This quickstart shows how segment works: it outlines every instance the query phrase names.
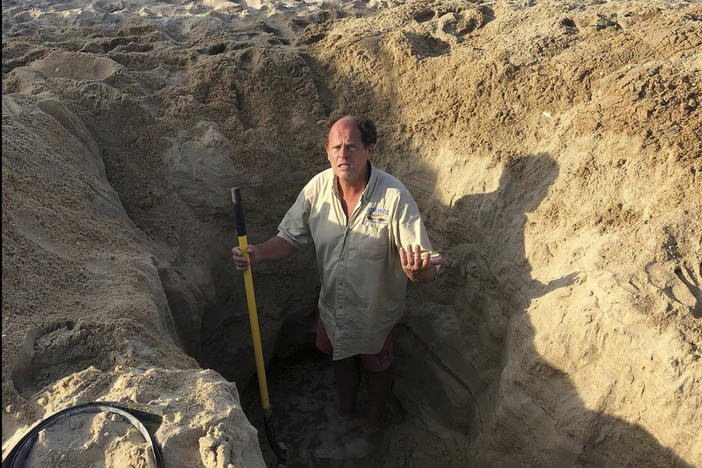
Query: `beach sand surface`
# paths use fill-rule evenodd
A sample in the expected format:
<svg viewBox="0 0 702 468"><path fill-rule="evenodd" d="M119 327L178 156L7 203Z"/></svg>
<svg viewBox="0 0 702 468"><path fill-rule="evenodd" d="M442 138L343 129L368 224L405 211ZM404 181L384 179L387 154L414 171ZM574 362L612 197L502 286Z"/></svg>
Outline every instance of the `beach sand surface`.
<svg viewBox="0 0 702 468"><path fill-rule="evenodd" d="M116 401L161 417L148 427L168 466L239 467L275 466L263 432L243 281L230 260L237 236L229 188L242 187L250 243L267 240L308 179L328 166L324 149L329 123L345 113L364 114L376 121L380 138L371 162L402 180L417 201L434 246L450 262L434 283L409 286L406 314L396 332L393 395L382 432L363 435L358 421L338 421L330 363L312 348L318 283L311 250L253 269L260 325L278 436L289 447L289 466L387 467L410 466L702 466L702 112L702 6L688 1L299 1L2 1L2 458L34 424L62 409L91 401ZM39 434L25 466L153 466L144 437L117 416L97 413L66 419Z"/></svg>

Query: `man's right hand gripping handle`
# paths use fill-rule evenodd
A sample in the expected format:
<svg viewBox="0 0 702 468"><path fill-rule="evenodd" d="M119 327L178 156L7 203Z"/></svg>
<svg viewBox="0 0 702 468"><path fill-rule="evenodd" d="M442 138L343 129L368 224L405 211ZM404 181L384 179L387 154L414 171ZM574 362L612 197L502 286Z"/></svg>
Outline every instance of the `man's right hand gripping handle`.
<svg viewBox="0 0 702 468"><path fill-rule="evenodd" d="M248 269L250 262L246 258L238 246L232 249L232 256L237 270L244 271ZM248 254L252 264L254 263L255 253L255 245L249 245L247 249Z"/></svg>

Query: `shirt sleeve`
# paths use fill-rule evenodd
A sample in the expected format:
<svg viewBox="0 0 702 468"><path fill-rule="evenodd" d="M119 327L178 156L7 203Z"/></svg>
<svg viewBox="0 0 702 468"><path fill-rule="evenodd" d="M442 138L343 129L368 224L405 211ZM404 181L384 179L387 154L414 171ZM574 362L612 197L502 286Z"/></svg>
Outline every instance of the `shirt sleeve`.
<svg viewBox="0 0 702 468"><path fill-rule="evenodd" d="M405 247L409 244L415 245L420 244L422 255L429 251L432 257L438 257L439 253L433 251L433 248L417 206L416 202L408 194L401 198L398 208L398 215L396 223L396 233L395 240L398 251L401 247Z"/></svg>
<svg viewBox="0 0 702 468"><path fill-rule="evenodd" d="M310 210L310 201L307 199L304 188L299 194L296 200L284 217L278 227L278 236L287 241L297 249L302 250L311 243L311 236L308 223Z"/></svg>

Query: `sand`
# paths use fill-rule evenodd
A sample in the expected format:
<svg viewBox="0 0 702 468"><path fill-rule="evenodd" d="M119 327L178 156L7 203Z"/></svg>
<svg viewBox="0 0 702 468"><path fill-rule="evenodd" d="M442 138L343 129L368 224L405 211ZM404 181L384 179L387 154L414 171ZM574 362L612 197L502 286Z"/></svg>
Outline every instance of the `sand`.
<svg viewBox="0 0 702 468"><path fill-rule="evenodd" d="M696 2L659 0L594 2L510 1L347 1L61 2L3 1L2 204L2 457L32 425L65 407L94 400L119 401L161 416L162 423L149 427L169 466L270 466L273 459L262 435L243 283L229 256L236 237L229 187L240 186L244 195L250 243L268 239L306 180L327 166L323 146L330 119L345 112L365 113L376 121L381 139L372 162L402 180L417 200L433 243L450 263L435 283L409 287L407 313L397 332L394 393L385 430L376 437L361 436L355 423L341 424L334 417L330 365L312 350L317 284L311 251L254 270L263 342L280 433L291 450L290 466L702 466L702 351L702 138L702 9ZM143 438L117 418L101 414L80 416L41 434L29 459L36 466L150 466Z"/></svg>

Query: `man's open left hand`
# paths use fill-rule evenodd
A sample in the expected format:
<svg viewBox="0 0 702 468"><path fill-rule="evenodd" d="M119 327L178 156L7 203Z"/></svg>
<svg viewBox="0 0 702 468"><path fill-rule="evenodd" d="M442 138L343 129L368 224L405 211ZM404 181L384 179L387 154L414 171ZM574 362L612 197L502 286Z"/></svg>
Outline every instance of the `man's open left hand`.
<svg viewBox="0 0 702 468"><path fill-rule="evenodd" d="M432 258L429 252L421 256L421 248L419 245L413 246L409 244L406 249L402 246L400 250L401 266L410 280L416 282L425 282L433 280L435 273L435 267L438 265L446 265L447 261L440 257L436 257Z"/></svg>

